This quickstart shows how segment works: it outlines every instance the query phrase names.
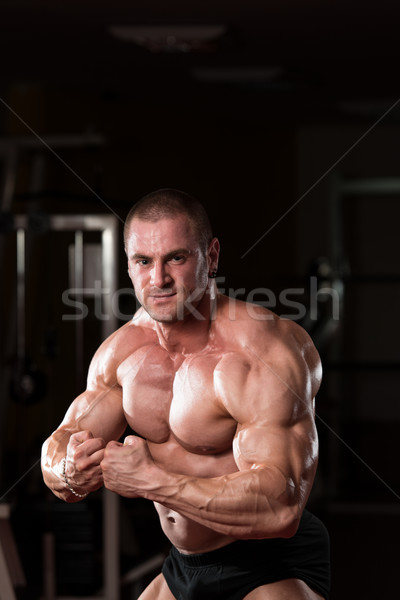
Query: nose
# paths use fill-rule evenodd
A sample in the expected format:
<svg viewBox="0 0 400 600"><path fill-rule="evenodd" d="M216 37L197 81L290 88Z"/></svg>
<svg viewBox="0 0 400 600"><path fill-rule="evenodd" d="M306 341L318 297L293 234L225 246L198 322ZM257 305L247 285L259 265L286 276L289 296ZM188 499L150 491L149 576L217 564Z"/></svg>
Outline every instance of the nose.
<svg viewBox="0 0 400 600"><path fill-rule="evenodd" d="M152 268L151 277L151 285L160 289L167 285L171 283L172 279L168 272L167 267L163 262L155 261Z"/></svg>

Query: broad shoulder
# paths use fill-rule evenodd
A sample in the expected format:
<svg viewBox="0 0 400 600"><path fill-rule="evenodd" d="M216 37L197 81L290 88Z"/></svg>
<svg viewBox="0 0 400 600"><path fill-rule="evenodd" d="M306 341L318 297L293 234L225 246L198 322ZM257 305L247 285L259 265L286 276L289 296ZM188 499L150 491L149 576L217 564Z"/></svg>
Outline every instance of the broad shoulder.
<svg viewBox="0 0 400 600"><path fill-rule="evenodd" d="M142 348L156 343L156 337L153 329L149 327L145 320L142 319L140 314L136 314L133 319L122 326L113 333L105 340L101 344L94 355L89 369L88 382L88 388L92 385L98 385L98 380L103 380L106 385L114 385L117 380L117 371L119 366L130 356Z"/></svg>
<svg viewBox="0 0 400 600"><path fill-rule="evenodd" d="M312 395L315 396L319 388L322 374L321 364L319 355L308 333L296 323L287 319L282 319L271 311L260 306L222 296L218 314L220 318L219 325L219 333L226 341L227 347L233 349L227 355L220 367L229 366L231 372L237 369L237 373L259 373L259 377L264 377L268 368L289 381L293 376L297 379L307 379L311 386Z"/></svg>

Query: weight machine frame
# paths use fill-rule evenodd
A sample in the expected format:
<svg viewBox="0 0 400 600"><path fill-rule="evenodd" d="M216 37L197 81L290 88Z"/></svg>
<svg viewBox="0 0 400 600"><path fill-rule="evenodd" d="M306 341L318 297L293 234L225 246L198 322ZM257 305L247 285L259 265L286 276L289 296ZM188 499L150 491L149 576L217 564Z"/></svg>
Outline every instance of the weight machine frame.
<svg viewBox="0 0 400 600"><path fill-rule="evenodd" d="M101 335L103 340L116 330L118 323L117 319L112 310L112 299L117 289L118 267L118 242L119 234L117 218L111 215L49 215L46 220L48 229L54 231L71 231L75 232L74 257L74 278L76 287L80 287L80 283L83 279L83 250L82 233L92 231L101 232L102 259L101 263L102 279L102 287L108 291L103 298L105 314L109 317L101 320ZM104 489L102 498L103 508L103 530L104 598L116 600L120 597L119 540L119 503L118 496ZM14 215L14 228L17 233L17 293L24 303L25 256L25 237L29 227L29 218L24 215Z"/></svg>

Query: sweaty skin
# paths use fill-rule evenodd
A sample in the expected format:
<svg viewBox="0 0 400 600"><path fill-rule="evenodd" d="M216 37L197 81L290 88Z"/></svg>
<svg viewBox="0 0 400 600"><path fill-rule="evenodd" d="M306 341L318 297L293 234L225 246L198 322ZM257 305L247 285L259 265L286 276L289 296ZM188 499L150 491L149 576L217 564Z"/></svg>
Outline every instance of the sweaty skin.
<svg viewBox="0 0 400 600"><path fill-rule="evenodd" d="M66 472L70 485L79 493L94 491L103 485L126 498L144 497L154 502L163 530L172 543L183 553L201 553L219 548L237 539L287 537L294 535L312 486L317 463L318 445L314 417L314 398L320 385L321 369L318 355L307 333L293 322L280 319L268 310L220 295L208 279L208 273L217 268L219 247L215 238L203 257L188 220L183 217L152 222L133 221L127 247L129 272L142 307L135 317L107 339L95 354L89 370L87 390L73 402L59 427L43 445L42 467L45 482L56 495L68 502L80 501L66 486L62 474L62 459L67 456ZM153 587L155 593L142 598L173 598L158 577ZM118 443L128 423L136 434ZM307 587L308 595L289 596L295 598L317 598Z"/></svg>

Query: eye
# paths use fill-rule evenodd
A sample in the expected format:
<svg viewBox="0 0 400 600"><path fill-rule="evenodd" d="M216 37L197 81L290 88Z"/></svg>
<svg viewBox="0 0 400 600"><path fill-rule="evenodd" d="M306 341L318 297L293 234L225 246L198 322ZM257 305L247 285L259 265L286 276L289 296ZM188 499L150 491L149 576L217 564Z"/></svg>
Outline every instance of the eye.
<svg viewBox="0 0 400 600"><path fill-rule="evenodd" d="M151 262L147 259L141 259L137 261L137 265L138 264L142 266L146 266Z"/></svg>
<svg viewBox="0 0 400 600"><path fill-rule="evenodd" d="M176 255L171 258L171 262L176 263L180 263L184 261L185 257L182 255Z"/></svg>

